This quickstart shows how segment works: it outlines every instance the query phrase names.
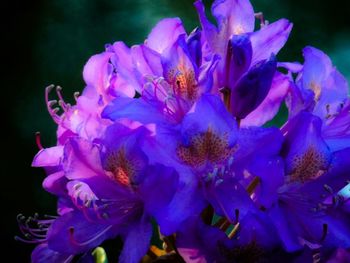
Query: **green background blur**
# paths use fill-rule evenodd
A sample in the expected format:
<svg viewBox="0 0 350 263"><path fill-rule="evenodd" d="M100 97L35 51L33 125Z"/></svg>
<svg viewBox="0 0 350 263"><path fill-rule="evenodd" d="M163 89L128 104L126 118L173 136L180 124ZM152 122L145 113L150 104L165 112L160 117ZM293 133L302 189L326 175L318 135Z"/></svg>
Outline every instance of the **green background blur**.
<svg viewBox="0 0 350 263"><path fill-rule="evenodd" d="M20 243L13 240L13 236L19 233L16 223L16 215L21 212L28 216L36 212L43 214L55 214L55 198L46 193L40 186L44 176L44 171L30 167L32 158L37 151L34 138L34 133L41 130L43 147L52 146L55 142L55 126L46 110L44 99L44 87L52 83L65 87L63 92L67 101L72 101L72 93L83 89L82 70L85 63L91 55L102 52L106 43L122 40L129 45L141 43L159 19L166 17L181 17L188 32L198 25L197 16L191 0L56 0L26 1L12 0L2 5L2 27L5 28L1 43L5 45L1 52L3 69L1 86L2 116L6 123L1 125L4 133L2 139L1 177L2 225L1 244L5 244L6 251L0 257L12 255L12 262L29 262L30 252L33 246ZM330 55L338 69L350 80L350 5L348 0L319 1L313 0L252 0L255 11L263 11L267 20L272 21L284 17L294 22L294 28L289 41L279 56L279 60L302 61L301 50L306 44L320 48ZM112 256L117 257L119 242L106 244L110 248L116 248ZM207 7L211 2L205 1Z"/></svg>

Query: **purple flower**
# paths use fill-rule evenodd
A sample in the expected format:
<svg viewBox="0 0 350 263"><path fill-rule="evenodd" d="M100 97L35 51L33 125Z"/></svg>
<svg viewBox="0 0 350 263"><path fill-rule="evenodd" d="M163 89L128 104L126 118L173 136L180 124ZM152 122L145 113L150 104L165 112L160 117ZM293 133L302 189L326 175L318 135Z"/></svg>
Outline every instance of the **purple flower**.
<svg viewBox="0 0 350 263"><path fill-rule="evenodd" d="M59 196L62 204L69 203L69 207L61 206L61 216L53 221L49 228L45 242L48 248L47 253L60 253L56 255L74 255L94 248L106 239L112 238L119 234L124 237L124 251L119 258L121 262L136 262L147 252L152 231L150 220L150 216L157 218L163 215L163 207L171 200L178 183L178 175L173 169L162 166L149 166L147 158L140 148L141 138L146 139L148 132L145 128L141 127L135 130L131 130L120 124L116 123L107 129L104 137L93 143L83 138L73 137L68 140L65 145L43 150L38 154L34 162L35 166L54 166L58 171L45 179L44 184L47 190ZM153 189L160 184L168 184L167 191L152 194ZM116 142L115 137L120 138Z"/></svg>
<svg viewBox="0 0 350 263"><path fill-rule="evenodd" d="M321 246L333 246L346 247L350 246L349 233L350 229L346 223L346 217L341 209L344 200L337 192L345 186L348 176L345 171L349 169L349 148L338 151L332 152L322 136L322 120L308 112L302 112L287 123L283 129L285 140L282 150L282 155L285 161L285 171L286 175L284 184L278 190L278 202L270 209L269 213L279 230L280 236L287 251L293 251L301 248L305 245L314 248Z"/></svg>
<svg viewBox="0 0 350 263"><path fill-rule="evenodd" d="M302 110L306 110L321 118L324 124L322 128L323 135L332 149L341 149L350 146L349 128L350 122L348 115L349 105L348 84L344 77L333 66L328 56L321 51L311 47L306 47L303 51L305 61L303 67L296 80L296 85L291 86L291 90L287 102L290 118L294 116Z"/></svg>
<svg viewBox="0 0 350 263"><path fill-rule="evenodd" d="M283 19L269 25L263 21L262 27L259 31L253 32L255 21L254 11L249 1L232 1L228 0L213 2L212 8L212 12L218 23L218 27L216 27L209 22L205 16L204 7L200 0L195 3L203 29L203 56L208 58L217 53L221 58L214 72L214 82L213 91L217 92L220 90L229 98L227 104L230 105L233 115L239 119L243 119L250 113L258 107L266 97L270 89L275 70L275 65L268 60L279 51L284 45L291 30L292 25L287 20ZM275 102L278 108L286 92L280 92L280 99ZM273 115L266 118L271 119Z"/></svg>
<svg viewBox="0 0 350 263"><path fill-rule="evenodd" d="M324 53L308 46L304 50L305 64L277 62L276 55L284 45L293 25L285 19L270 24L254 11L248 0L215 0L211 10L218 25L213 24L207 19L202 1L198 0L194 3L202 26L188 35L179 18L162 19L152 30L143 44L128 47L121 41L106 45L104 52L91 57L85 66L83 74L86 86L81 96L75 95L76 105L66 103L58 86L56 93L59 101L49 99L53 86L47 87L45 97L49 112L58 127L56 147L42 148L39 135L36 140L40 150L33 160L32 166L44 168L48 174L43 183L44 189L57 197L57 216L44 219L18 217L20 229L27 238L25 242L38 244L32 254L32 262L70 262L78 257L81 262L92 262L92 250L106 240L121 236L124 246L119 258L119 262L139 262L147 252L150 257L169 258L174 252L176 258L191 262L254 262L259 261L280 262L285 260L298 262L318 258L341 260L348 256L341 248L348 249L350 245L349 203L350 127L348 84ZM261 127L274 117L284 101L289 109L288 121L281 127ZM162 249L150 246L152 234L160 237L166 246ZM261 28L254 32L255 18L261 18ZM281 67L287 69L287 75L277 71ZM159 233L153 233L156 225Z"/></svg>

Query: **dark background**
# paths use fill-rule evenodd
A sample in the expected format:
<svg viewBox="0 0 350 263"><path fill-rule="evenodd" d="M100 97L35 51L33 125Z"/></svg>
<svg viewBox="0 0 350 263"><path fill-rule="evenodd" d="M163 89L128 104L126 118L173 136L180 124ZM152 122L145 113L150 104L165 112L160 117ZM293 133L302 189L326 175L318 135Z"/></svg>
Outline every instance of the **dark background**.
<svg viewBox="0 0 350 263"><path fill-rule="evenodd" d="M1 5L2 44L1 61L2 66L1 91L1 130L3 131L1 161L1 242L4 252L0 254L0 262L4 261L5 256L13 259L7 262L29 262L33 246L15 241L13 237L19 233L16 221L16 214L22 213L28 216L37 212L41 214L55 214L55 198L44 191L40 186L45 175L42 170L31 168L31 161L37 150L34 138L35 131L41 131L43 147L55 145L55 126L46 110L44 99L44 87L52 83L63 86L63 92L67 101L72 101L72 93L83 89L82 70L85 63L91 55L102 52L106 43L122 40L129 45L141 43L159 19L166 17L181 17L189 33L198 24L197 16L191 0L53 0L27 1L13 0ZM302 61L301 50L306 44L320 48L330 55L334 63L345 76L350 80L350 5L348 0L319 1L313 0L252 0L255 10L264 12L266 19L272 21L284 17L294 22L294 27L289 41L279 56L279 60ZM208 7L210 2L205 1Z"/></svg>

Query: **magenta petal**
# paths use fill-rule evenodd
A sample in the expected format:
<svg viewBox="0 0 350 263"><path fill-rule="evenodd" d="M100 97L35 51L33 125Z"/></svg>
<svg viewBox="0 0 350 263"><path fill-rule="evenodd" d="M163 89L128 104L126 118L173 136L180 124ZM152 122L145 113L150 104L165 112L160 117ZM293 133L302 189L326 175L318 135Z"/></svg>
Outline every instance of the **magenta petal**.
<svg viewBox="0 0 350 263"><path fill-rule="evenodd" d="M252 33L250 39L252 43L253 51L253 56L252 65L261 60L268 59L272 54L277 54L280 50L285 44L288 38L292 28L292 23L285 19L281 19L277 21L264 27L258 31Z"/></svg>
<svg viewBox="0 0 350 263"><path fill-rule="evenodd" d="M34 158L32 165L34 167L43 167L58 166L60 163L63 156L63 146L56 146L54 147L46 148L39 151Z"/></svg>
<svg viewBox="0 0 350 263"><path fill-rule="evenodd" d="M88 178L97 175L104 175L104 171L102 167L100 156L100 152L98 146L88 141L81 138L71 138L65 147L65 157L62 165L65 172L67 178L71 179L75 179Z"/></svg>
<svg viewBox="0 0 350 263"><path fill-rule="evenodd" d="M83 75L84 80L87 85L95 88L98 92L100 94L104 97L106 97L107 89L109 85L109 78L110 78L109 74L110 69L109 60L112 55L112 52L105 52L92 56L84 66Z"/></svg>
<svg viewBox="0 0 350 263"><path fill-rule="evenodd" d="M139 45L131 47L131 52L134 66L138 71L140 74L141 80L146 77L149 76L153 76L158 77L163 75L162 71L161 58L159 54L145 45Z"/></svg>
<svg viewBox="0 0 350 263"><path fill-rule="evenodd" d="M303 55L305 60L303 70L303 82L302 84L304 89L310 88L311 82L318 85L322 85L322 83L331 72L332 68L332 63L329 57L324 53L322 51L312 47L308 46L303 49Z"/></svg>
<svg viewBox="0 0 350 263"><path fill-rule="evenodd" d="M147 39L145 43L148 47L158 52L158 53L162 53L165 49L173 45L181 34L186 34L184 28L180 19L178 18L167 18L160 21L152 30Z"/></svg>
<svg viewBox="0 0 350 263"><path fill-rule="evenodd" d="M276 114L277 114L281 104L285 98L290 86L290 82L288 77L280 73L276 73L274 78L270 89L268 94L261 104L245 118L241 122L241 127L256 126L261 126L270 120L274 118Z"/></svg>
<svg viewBox="0 0 350 263"><path fill-rule="evenodd" d="M114 96L119 96L134 97L136 91L140 92L141 88L140 80L138 80L134 73L135 69L133 64L131 51L123 42L119 41L108 48L111 50L113 50L114 54L111 58L111 62L114 66L116 72L111 81L110 89Z"/></svg>
<svg viewBox="0 0 350 263"><path fill-rule="evenodd" d="M68 180L67 179L64 175L64 172L62 171L58 171L60 172L53 173L47 176L44 180L42 184L44 189L49 192L56 195L61 195L65 194L65 184L66 184Z"/></svg>
<svg viewBox="0 0 350 263"><path fill-rule="evenodd" d="M219 27L219 31L224 32L223 34L226 34L227 41L231 36L244 33L251 32L254 30L255 20L254 11L252 6L249 0L216 0L212 6L212 12L218 23Z"/></svg>

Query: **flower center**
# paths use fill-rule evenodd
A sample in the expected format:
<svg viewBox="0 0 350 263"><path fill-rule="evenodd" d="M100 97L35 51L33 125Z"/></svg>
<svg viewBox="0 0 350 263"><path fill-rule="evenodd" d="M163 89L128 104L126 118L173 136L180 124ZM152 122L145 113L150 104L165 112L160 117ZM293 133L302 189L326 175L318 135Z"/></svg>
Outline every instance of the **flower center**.
<svg viewBox="0 0 350 263"><path fill-rule="evenodd" d="M111 177L110 178L119 183L125 186L129 186L132 182L132 180L135 175L135 168L131 161L127 159L126 152L125 154L125 149L121 149L115 152L110 153L107 158L106 164L106 170L111 172L107 174Z"/></svg>
<svg viewBox="0 0 350 263"><path fill-rule="evenodd" d="M179 63L177 67L173 69L168 72L168 79L170 83L168 84L173 85L175 96L177 95L183 98L188 100L193 101L197 98L197 88L194 70L183 65L185 63L183 63Z"/></svg>
<svg viewBox="0 0 350 263"><path fill-rule="evenodd" d="M303 155L298 155L293 158L293 166L292 164L293 169L290 175L291 181L297 181L304 182L311 179L314 179L320 176L327 170L329 162L328 158L311 146Z"/></svg>
<svg viewBox="0 0 350 263"><path fill-rule="evenodd" d="M229 147L227 136L221 137L217 135L209 128L207 132L194 136L191 140L190 145L187 147L182 145L177 148L177 154L180 159L185 163L191 166L196 167L203 165L208 161L213 164L220 163L226 160L229 156L233 154L235 148Z"/></svg>
<svg viewBox="0 0 350 263"><path fill-rule="evenodd" d="M195 77L193 71L188 71L186 72L177 74L175 78L176 89L177 93L189 100L194 101L197 97L197 90L195 82Z"/></svg>

